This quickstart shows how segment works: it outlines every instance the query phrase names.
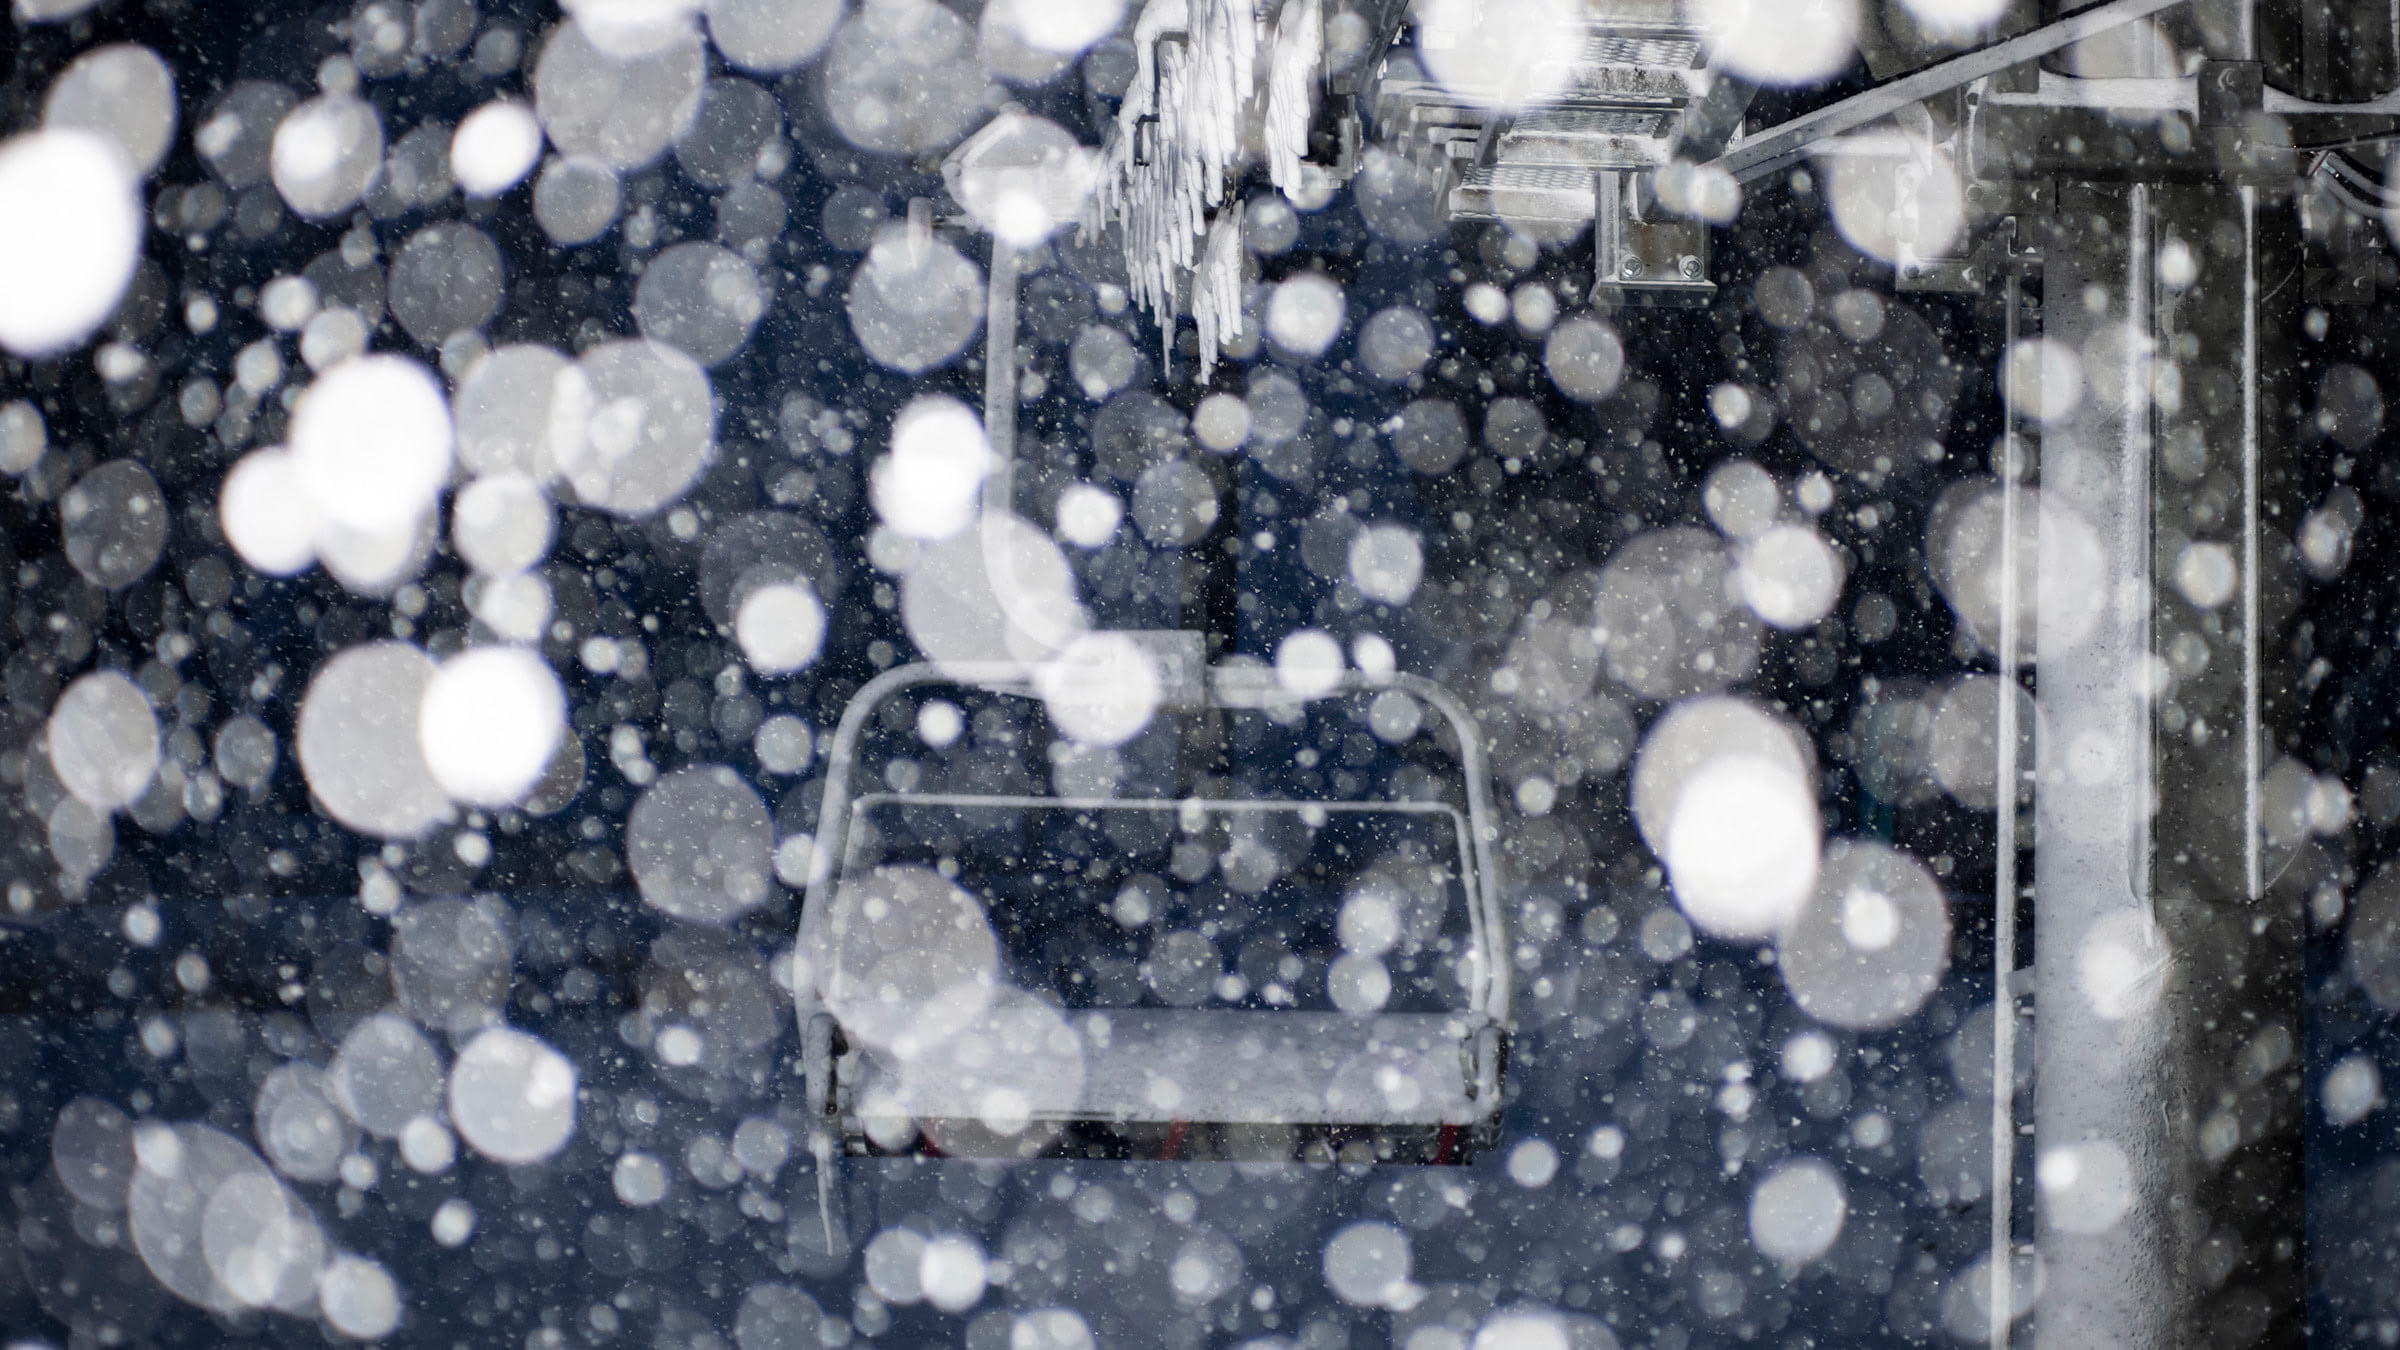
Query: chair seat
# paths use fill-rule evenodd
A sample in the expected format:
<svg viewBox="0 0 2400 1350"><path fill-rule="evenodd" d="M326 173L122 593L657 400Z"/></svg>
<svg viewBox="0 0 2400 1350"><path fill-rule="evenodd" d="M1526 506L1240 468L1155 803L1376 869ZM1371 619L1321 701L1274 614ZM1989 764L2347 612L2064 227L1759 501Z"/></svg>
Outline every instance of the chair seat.
<svg viewBox="0 0 2400 1350"><path fill-rule="evenodd" d="M1472 1098L1468 1052L1477 1024L1464 1014L1367 1014L1147 1008L1068 1013L1076 1054L1045 1053L1021 1075L1002 1064L975 1064L965 1072L933 1072L867 1057L853 1099L863 1117L902 1111L919 1120L984 1118L1000 1110L1030 1120L1135 1123L1208 1122L1307 1125L1428 1126L1473 1124L1490 1112Z"/></svg>

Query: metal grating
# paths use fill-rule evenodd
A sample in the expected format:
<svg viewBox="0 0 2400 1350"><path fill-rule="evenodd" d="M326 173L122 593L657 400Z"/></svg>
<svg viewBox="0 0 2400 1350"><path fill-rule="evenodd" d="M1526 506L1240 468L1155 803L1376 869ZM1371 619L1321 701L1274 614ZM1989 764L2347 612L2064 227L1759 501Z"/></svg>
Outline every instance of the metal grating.
<svg viewBox="0 0 2400 1350"><path fill-rule="evenodd" d="M1687 69L1697 65L1701 44L1697 37L1665 34L1631 34L1619 32L1598 32L1587 35L1582 56L1582 65L1628 65Z"/></svg>
<svg viewBox="0 0 2400 1350"><path fill-rule="evenodd" d="M1578 166L1500 164L1468 168L1449 197L1453 215L1471 219L1501 218L1531 220L1584 221L1593 217L1595 197L1592 171Z"/></svg>
<svg viewBox="0 0 2400 1350"><path fill-rule="evenodd" d="M1604 136L1653 137L1665 134L1670 125L1670 114L1663 110L1615 108L1554 108L1528 113L1515 123L1511 133L1532 134L1555 137L1589 137Z"/></svg>
<svg viewBox="0 0 2400 1350"><path fill-rule="evenodd" d="M1590 200L1594 191L1592 173L1577 166L1499 164L1479 172L1473 177L1483 179L1495 190L1575 194L1585 200L1584 214L1590 214Z"/></svg>

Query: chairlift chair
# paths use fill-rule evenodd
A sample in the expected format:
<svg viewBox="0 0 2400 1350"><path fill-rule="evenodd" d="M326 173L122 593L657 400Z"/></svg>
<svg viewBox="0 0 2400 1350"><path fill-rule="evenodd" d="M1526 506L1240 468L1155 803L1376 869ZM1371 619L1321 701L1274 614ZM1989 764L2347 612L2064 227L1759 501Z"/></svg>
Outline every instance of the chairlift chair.
<svg viewBox="0 0 2400 1350"><path fill-rule="evenodd" d="M1188 1159L1193 1157L1463 1163L1497 1137L1511 992L1509 946L1492 855L1494 836L1481 740L1466 709L1435 683L1402 673L1374 679L1356 673L1312 701L1284 692L1270 669L1225 665L1202 670L1195 640L1170 656L1162 718L1279 718L1292 723L1392 691L1431 711L1448 730L1446 783L1415 776L1415 799L1339 791L1340 773L1317 775L1325 790L1302 795L1062 796L1054 791L926 791L886 762L883 787L871 783L867 737L888 718L912 727L905 705L943 692L1034 728L1044 722L1042 697L1021 668L971 672L928 664L903 665L873 679L851 700L830 742L817 845L794 964L810 1113L821 1163L839 1152ZM1427 945L1413 996L1358 1010L1302 1007L1314 990L1246 989L1226 1007L1225 989L1160 1007L1096 993L1082 975L1032 952L1006 952L1011 964L1062 984L1033 1000L1056 1011L1030 1015L1052 1042L1028 1052L1066 1055L1075 1071L1009 1073L1010 1029L991 1024L1028 1007L1019 995L950 1017L964 1060L915 1075L889 1047L890 1027L859 1027L866 974L855 955L869 905L896 903L877 887L894 848L942 871L1006 932L1028 942L1033 911L1057 917L1080 943L1107 891L1163 839L1248 838L1279 831L1326 856L1312 878L1332 885L1373 846L1389 844L1439 877L1440 915L1414 914ZM1013 841L986 848L917 840L904 822L911 813L937 834L981 831ZM1066 850L1094 854L1077 869L1025 842L1046 832ZM1338 914L1279 915L1325 944ZM1288 903L1312 881L1258 895L1261 905ZM996 1077L1007 1093L997 1128L990 1084ZM1190 891L1184 883L1145 873L1142 885ZM1425 989L1445 989L1449 1006L1429 1006Z"/></svg>

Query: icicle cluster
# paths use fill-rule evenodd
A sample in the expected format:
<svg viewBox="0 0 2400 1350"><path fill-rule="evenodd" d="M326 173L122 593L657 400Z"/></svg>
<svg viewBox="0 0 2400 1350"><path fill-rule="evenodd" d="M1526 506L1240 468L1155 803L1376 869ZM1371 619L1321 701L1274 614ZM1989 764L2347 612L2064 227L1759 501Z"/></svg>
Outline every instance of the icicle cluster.
<svg viewBox="0 0 2400 1350"><path fill-rule="evenodd" d="M1324 59L1324 24L1321 0L1288 0L1279 21L1269 69L1265 130L1270 176L1277 187L1288 194L1296 191L1302 181L1318 71Z"/></svg>
<svg viewBox="0 0 2400 1350"><path fill-rule="evenodd" d="M1236 201L1218 212L1209 230L1192 284L1192 303L1199 344L1200 378L1205 383L1212 371L1216 356L1226 343L1240 334L1243 320L1243 205Z"/></svg>
<svg viewBox="0 0 2400 1350"><path fill-rule="evenodd" d="M1122 104L1089 220L1092 229L1119 224L1133 299L1159 321L1164 357L1170 366L1176 322L1187 286L1200 334L1202 379L1212 369L1221 345L1241 332L1240 212L1229 191L1244 156L1249 117L1263 110L1271 179L1288 191L1300 183L1316 72L1323 54L1322 0L1282 0L1271 52L1261 53L1279 0L1149 0L1134 26L1137 72ZM1269 75L1261 89L1261 55Z"/></svg>

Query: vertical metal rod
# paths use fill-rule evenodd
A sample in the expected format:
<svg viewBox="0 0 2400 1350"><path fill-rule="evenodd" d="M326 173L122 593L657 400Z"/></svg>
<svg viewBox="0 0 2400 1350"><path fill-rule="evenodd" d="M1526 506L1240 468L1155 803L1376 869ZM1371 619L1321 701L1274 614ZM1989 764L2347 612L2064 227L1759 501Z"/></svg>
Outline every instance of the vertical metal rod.
<svg viewBox="0 0 2400 1350"><path fill-rule="evenodd" d="M985 481L985 512L1013 511L1016 458L1017 369L1016 360L1020 259L1014 246L994 233L991 243L991 261L987 302L984 415L987 438L997 458L991 474Z"/></svg>
<svg viewBox="0 0 2400 1350"><path fill-rule="evenodd" d="M2263 742L2259 489L2260 433L2258 403L2260 320L2258 249L2258 189L2250 184L2239 187L2245 245L2245 289L2242 316L2242 451L2243 553L2242 557L2244 796L2243 846L2245 895L2254 902L2264 893L2262 776Z"/></svg>
<svg viewBox="0 0 2400 1350"><path fill-rule="evenodd" d="M2021 775L2018 759L2019 619L2018 524L2023 466L2015 411L2004 407L2001 474L1999 685L1996 727L1993 1042L1991 1134L1990 1235L1992 1282L1987 1335L1991 1350L2006 1350L2011 1342L2011 1300L2002 1281L2013 1278L2013 1206L2016 1133L2014 1107L2017 933L2017 793ZM2018 339L2023 270L2012 266L2005 288L2004 361L2013 360Z"/></svg>
<svg viewBox="0 0 2400 1350"><path fill-rule="evenodd" d="M2157 762L2156 682L2158 674L2155 610L2151 594L2156 464L2152 399L2155 349L2158 337L2153 189L2149 183L2135 183L2129 188L2128 255L2125 278L2128 330L2123 347L2123 385L2126 397L2124 476L2132 535L2143 551L2139 593L2129 601L2139 616L2134 642L2140 658L2131 676L2136 706L2132 790L2135 800L2135 892L2142 908L2155 916L2154 885Z"/></svg>
<svg viewBox="0 0 2400 1350"><path fill-rule="evenodd" d="M989 524L1016 511L1015 489L1017 462L1017 389L1016 356L1021 262L1019 250L995 233L991 241L991 264L987 295L984 418L986 437L995 459L982 485L983 520L977 526L986 573L995 600L1006 622L1017 632L1042 633L1052 616L1040 612L1039 603L1028 605L1029 588L1018 583L1021 561L1011 535Z"/></svg>
<svg viewBox="0 0 2400 1350"><path fill-rule="evenodd" d="M2260 325L2258 187L2246 184L2237 187L2244 239L2244 283L2241 354L2242 552L2241 557L2243 670L2243 883L2245 896L2255 902L2264 892L2262 775L2261 594L2258 492L2258 469L2261 451L2258 400ZM2257 0L2235 0L2236 24L2234 60L2258 60Z"/></svg>

